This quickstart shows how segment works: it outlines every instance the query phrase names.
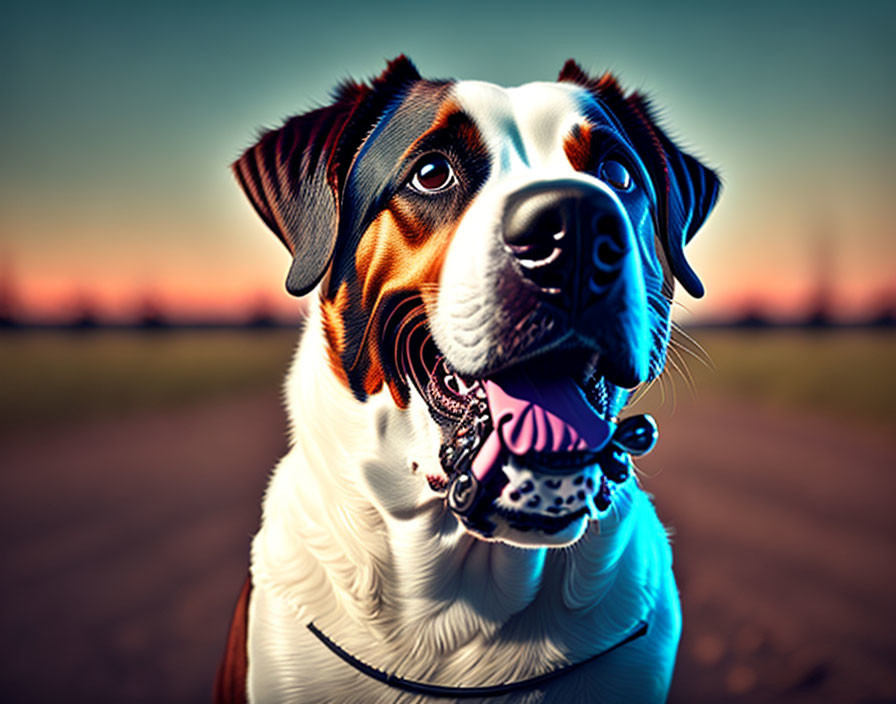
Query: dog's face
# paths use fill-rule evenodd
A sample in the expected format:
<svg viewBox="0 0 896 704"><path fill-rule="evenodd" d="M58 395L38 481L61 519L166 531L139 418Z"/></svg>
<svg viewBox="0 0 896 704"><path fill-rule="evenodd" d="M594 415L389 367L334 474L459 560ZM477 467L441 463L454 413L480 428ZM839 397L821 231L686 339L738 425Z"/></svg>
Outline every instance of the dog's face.
<svg viewBox="0 0 896 704"><path fill-rule="evenodd" d="M508 90L483 82L424 81L402 56L369 85L344 84L330 106L296 117L265 135L235 163L235 172L259 214L295 255L286 286L299 296L318 286L331 368L361 402L387 385L398 407L406 407L414 394L424 400L443 437L440 458L424 458L432 490L447 493L447 504L476 536L525 545L565 545L580 537L588 521L608 509L613 485L628 479L627 458L610 438L646 432L616 424L630 390L663 370L669 331L669 307L675 278L693 295L702 295L702 286L684 258L683 247L701 225L719 194L715 174L678 149L652 120L643 98L623 95L612 76L591 79L569 61L555 83L532 83Z"/></svg>

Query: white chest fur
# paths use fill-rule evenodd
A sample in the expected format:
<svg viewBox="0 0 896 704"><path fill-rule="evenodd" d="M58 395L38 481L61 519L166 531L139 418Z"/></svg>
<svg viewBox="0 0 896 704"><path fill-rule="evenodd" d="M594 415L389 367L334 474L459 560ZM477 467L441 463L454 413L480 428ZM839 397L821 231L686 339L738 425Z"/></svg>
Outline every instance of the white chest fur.
<svg viewBox="0 0 896 704"><path fill-rule="evenodd" d="M670 678L681 626L667 537L648 498L631 478L615 495L612 515L592 524L585 536L569 549L525 549L476 539L466 532L425 483L423 458L437 458L438 435L421 403L401 412L384 393L361 404L326 370L319 316L313 314L286 385L294 445L275 470L264 501L262 527L253 542L248 648L248 693L251 702L369 702L424 701L365 677L327 650L305 627L310 620L347 651L377 668L429 683L474 686L522 679L586 658L618 642L640 618L649 620L648 635L539 690L487 701L662 702Z"/></svg>

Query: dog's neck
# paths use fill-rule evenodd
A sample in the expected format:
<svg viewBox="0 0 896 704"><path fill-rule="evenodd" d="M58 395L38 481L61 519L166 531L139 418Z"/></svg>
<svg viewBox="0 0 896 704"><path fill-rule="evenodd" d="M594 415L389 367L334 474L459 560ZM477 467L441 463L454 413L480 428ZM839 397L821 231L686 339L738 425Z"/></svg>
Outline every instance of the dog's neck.
<svg viewBox="0 0 896 704"><path fill-rule="evenodd" d="M562 661L564 653L597 651L610 645L650 611L655 560L643 554L654 546L641 545L633 528L642 512L654 510L632 478L615 494L612 512L569 549L523 548L477 539L467 532L425 481L426 462L438 462L439 433L419 398L406 411L397 408L387 391L359 403L333 373L322 373L318 364L302 362L326 358L319 317L312 313L286 388L294 446L275 474L265 500L263 529L253 544L253 581L290 605L303 625L312 620L344 647L382 666L414 671L413 662L451 661L445 654L461 657L467 645L476 653L508 639L494 636L512 634L516 620L525 619L532 652L523 671L507 671L511 674L536 674L540 667Z"/></svg>

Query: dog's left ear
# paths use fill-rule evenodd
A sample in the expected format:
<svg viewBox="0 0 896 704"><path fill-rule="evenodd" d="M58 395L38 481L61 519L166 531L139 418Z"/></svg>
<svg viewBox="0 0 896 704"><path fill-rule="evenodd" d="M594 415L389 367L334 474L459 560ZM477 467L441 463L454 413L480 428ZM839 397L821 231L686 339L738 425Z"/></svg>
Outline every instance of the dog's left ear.
<svg viewBox="0 0 896 704"><path fill-rule="evenodd" d="M656 123L646 99L636 92L624 95L616 79L609 72L596 79L589 77L575 61L569 59L561 71L558 80L576 83L589 89L598 101L616 116L644 163L654 184L657 196L657 217L662 243L673 274L693 297L701 297L704 292L703 285L685 258L684 247L695 235L716 203L720 190L720 180L714 172L676 146Z"/></svg>
<svg viewBox="0 0 896 704"><path fill-rule="evenodd" d="M282 127L267 132L234 163L232 169L259 216L292 252L293 260L285 286L292 295L303 295L313 289L325 274L334 253L338 228L339 202L346 174L357 151L391 101L421 76L410 60L401 55L389 63L385 71L367 85L347 81L337 89L332 104L291 118Z"/></svg>

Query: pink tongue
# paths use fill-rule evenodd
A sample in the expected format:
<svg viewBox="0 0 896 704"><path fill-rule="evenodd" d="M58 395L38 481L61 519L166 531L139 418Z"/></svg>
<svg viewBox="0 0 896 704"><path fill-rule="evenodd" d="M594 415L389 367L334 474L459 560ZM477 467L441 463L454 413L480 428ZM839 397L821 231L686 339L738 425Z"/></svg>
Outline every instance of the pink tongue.
<svg viewBox="0 0 896 704"><path fill-rule="evenodd" d="M608 441L614 429L614 425L600 417L585 399L579 387L567 376L533 381L525 372L483 381L494 426L471 465L473 473L479 481L500 464L502 445L515 455L523 455L529 451L546 452L560 452L574 450L600 450Z"/></svg>

